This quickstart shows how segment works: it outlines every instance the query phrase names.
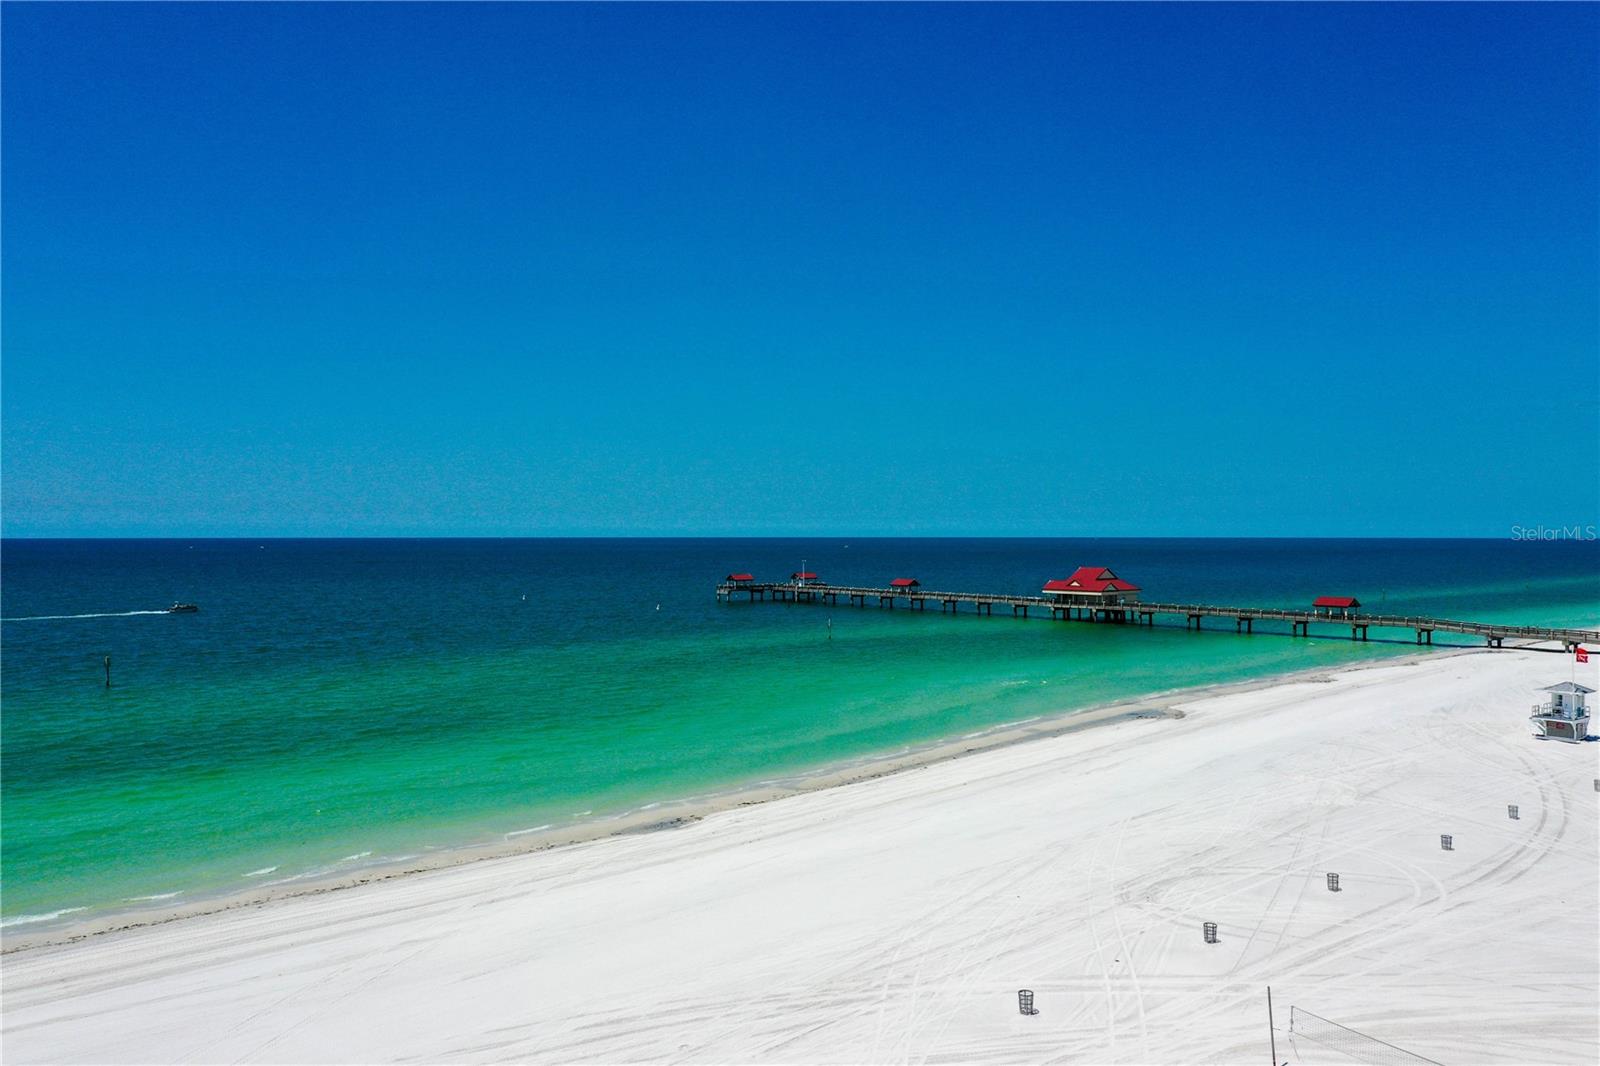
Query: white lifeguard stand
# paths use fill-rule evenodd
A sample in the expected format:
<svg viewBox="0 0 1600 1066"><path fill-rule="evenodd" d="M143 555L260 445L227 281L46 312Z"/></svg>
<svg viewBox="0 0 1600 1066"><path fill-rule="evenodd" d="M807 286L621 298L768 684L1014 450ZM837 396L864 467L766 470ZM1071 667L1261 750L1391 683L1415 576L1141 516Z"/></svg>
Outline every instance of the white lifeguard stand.
<svg viewBox="0 0 1600 1066"><path fill-rule="evenodd" d="M1571 743L1582 742L1587 734L1590 717L1584 698L1596 690L1569 681L1541 689L1550 695L1550 701L1534 705L1530 720L1534 725L1538 739L1554 739Z"/></svg>

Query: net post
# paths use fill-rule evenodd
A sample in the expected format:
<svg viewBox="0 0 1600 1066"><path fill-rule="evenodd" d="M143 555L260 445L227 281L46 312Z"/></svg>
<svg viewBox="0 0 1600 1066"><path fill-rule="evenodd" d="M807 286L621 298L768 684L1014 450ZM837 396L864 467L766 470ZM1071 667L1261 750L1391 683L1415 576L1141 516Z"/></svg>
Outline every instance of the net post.
<svg viewBox="0 0 1600 1066"><path fill-rule="evenodd" d="M1269 1017L1269 1037L1271 1048L1271 1066L1278 1066L1275 1043L1275 1029L1272 1005L1272 1000L1270 986L1267 986L1267 1002Z"/></svg>

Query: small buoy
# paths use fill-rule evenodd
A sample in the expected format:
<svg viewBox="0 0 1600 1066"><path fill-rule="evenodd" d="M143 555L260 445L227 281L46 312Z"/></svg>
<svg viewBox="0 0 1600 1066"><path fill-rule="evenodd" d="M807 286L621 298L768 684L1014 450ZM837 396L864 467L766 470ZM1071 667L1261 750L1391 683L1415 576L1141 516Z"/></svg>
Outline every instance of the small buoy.
<svg viewBox="0 0 1600 1066"><path fill-rule="evenodd" d="M521 598L524 603L527 599L527 598L526 594L523 594Z"/></svg>
<svg viewBox="0 0 1600 1066"><path fill-rule="evenodd" d="M660 604L657 604L655 608L656 612L660 610Z"/></svg>

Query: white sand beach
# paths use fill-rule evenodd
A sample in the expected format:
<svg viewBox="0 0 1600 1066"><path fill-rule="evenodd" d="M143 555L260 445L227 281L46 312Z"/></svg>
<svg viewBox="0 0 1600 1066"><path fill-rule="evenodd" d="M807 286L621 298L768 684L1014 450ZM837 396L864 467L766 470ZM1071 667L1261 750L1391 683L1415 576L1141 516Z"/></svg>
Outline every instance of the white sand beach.
<svg viewBox="0 0 1600 1066"><path fill-rule="evenodd" d="M1430 656L1242 692L1171 701L1184 717L1135 720L1022 743L871 780L715 814L691 825L466 865L12 953L2 960L5 1062L1099 1062L1263 1062L1270 1052L1266 986L1272 985L1278 1060L1313 1063L1361 1061L1290 1027L1294 1007L1443 1063L1595 1063L1600 1051L1600 745L1534 741L1525 719L1540 687L1569 677L1564 656L1510 650ZM1036 992L1037 1016L1018 1013L1020 988ZM1218 924L1217 944L1202 941L1205 921Z"/></svg>

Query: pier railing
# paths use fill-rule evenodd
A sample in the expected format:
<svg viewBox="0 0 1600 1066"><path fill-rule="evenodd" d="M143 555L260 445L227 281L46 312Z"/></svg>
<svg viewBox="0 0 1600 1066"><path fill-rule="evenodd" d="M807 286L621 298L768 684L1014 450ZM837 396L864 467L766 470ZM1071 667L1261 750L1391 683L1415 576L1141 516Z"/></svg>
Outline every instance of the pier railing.
<svg viewBox="0 0 1600 1066"><path fill-rule="evenodd" d="M715 587L719 601L747 595L751 600L773 599L800 602L837 604L842 597L851 605L865 607L870 600L891 608L900 600L917 609L932 601L951 611L959 604L974 604L980 613L991 613L994 606L1011 607L1014 614L1026 615L1032 608L1050 610L1055 617L1070 618L1073 611L1086 620L1154 623L1156 615L1180 616L1197 629L1204 618L1231 619L1241 631L1255 621L1288 622L1296 635L1309 635L1310 624L1351 627L1353 639L1366 639L1367 628L1415 630L1418 643L1431 643L1433 631L1484 637L1491 646L1499 647L1505 639L1560 643L1568 649L1582 643L1600 643L1600 630L1538 626L1439 618L1415 615L1370 614L1357 612L1328 613L1311 609L1230 606L1205 603L1105 602L1089 597L947 591L920 588L840 585L792 582L722 582Z"/></svg>

